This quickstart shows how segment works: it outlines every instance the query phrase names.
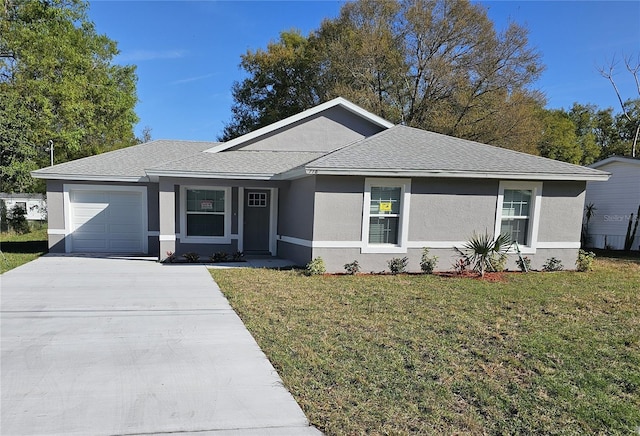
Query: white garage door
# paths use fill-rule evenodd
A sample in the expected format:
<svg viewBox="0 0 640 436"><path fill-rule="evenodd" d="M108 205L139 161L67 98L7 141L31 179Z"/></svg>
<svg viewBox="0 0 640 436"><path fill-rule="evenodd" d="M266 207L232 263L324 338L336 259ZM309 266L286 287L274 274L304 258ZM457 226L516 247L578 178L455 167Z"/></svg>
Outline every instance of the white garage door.
<svg viewBox="0 0 640 436"><path fill-rule="evenodd" d="M139 190L101 190L73 189L69 191L70 246L66 251L75 252L124 253L144 253L146 249L145 241L146 233L143 192Z"/></svg>

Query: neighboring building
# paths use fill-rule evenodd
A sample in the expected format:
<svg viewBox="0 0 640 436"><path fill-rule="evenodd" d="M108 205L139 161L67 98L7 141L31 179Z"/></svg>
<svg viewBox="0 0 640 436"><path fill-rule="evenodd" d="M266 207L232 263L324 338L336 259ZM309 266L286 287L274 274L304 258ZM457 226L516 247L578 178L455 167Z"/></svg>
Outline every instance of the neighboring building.
<svg viewBox="0 0 640 436"><path fill-rule="evenodd" d="M553 255L571 269L580 246L580 233L586 181L607 181L608 173L391 123L343 99L338 98L225 143L155 141L38 170L32 176L47 180L49 211L49 243L51 252L107 252L150 253L163 259L170 253L198 252L205 257L220 251L279 256L303 265L320 255L330 271L342 271L344 264L357 260L365 271L382 271L391 257L409 257L409 270L418 270L423 246L439 257L438 270L450 269L454 259L453 246L460 246L475 232L510 232L537 269ZM511 256L509 267L515 268L515 255Z"/></svg>
<svg viewBox="0 0 640 436"><path fill-rule="evenodd" d="M593 204L596 209L594 216L590 220L588 228L589 245L595 248L609 248L619 250L623 249L629 221L632 213L634 217L634 224L640 203L640 159L636 158L614 156L592 164L590 167L611 173L611 178L605 183L588 183L587 188L585 204ZM632 246L634 250L640 249L640 227Z"/></svg>
<svg viewBox="0 0 640 436"><path fill-rule="evenodd" d="M26 219L30 221L43 221L47 220L47 215L46 202L42 194L14 193L15 194L4 193L0 193L0 201L3 201L8 212L17 205L23 208L26 212Z"/></svg>

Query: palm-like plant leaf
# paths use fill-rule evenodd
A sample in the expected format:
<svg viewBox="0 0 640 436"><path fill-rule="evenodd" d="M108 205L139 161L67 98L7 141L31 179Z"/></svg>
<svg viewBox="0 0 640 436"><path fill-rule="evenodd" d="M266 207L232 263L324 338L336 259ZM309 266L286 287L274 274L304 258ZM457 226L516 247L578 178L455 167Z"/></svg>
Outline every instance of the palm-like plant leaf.
<svg viewBox="0 0 640 436"><path fill-rule="evenodd" d="M495 265L499 259L506 255L506 253L512 244L510 235L504 233L500 235L494 240L492 235L485 231L485 234L478 234L474 232L473 236L465 243L462 250L456 250L464 255L467 260L474 270L484 277L485 270L496 270Z"/></svg>

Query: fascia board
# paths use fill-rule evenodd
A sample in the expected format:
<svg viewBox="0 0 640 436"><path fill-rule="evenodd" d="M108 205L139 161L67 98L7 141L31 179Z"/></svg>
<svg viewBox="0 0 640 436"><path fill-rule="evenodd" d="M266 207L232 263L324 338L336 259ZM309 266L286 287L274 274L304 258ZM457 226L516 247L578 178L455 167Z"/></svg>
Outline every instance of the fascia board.
<svg viewBox="0 0 640 436"><path fill-rule="evenodd" d="M119 176L97 175L59 174L58 172L57 174L32 172L31 175L33 178L50 180L62 180L85 181L123 182L147 182L149 181L148 177L142 176Z"/></svg>
<svg viewBox="0 0 640 436"><path fill-rule="evenodd" d="M589 168L593 168L595 169L613 162L620 162L632 164L640 165L640 159L635 158L631 158L620 156L612 156L610 157L592 164L588 165Z"/></svg>
<svg viewBox="0 0 640 436"><path fill-rule="evenodd" d="M270 180L274 178L274 174L268 173L221 173L199 172L164 171L154 171L148 170L147 175L152 178L161 177L190 178L213 179L238 179L261 180Z"/></svg>
<svg viewBox="0 0 640 436"><path fill-rule="evenodd" d="M607 173L590 175L539 173L532 174L499 172L478 172L444 171L437 170L425 171L401 170L394 170L350 169L346 170L340 169L322 169L307 167L305 172L310 175L314 174L321 175L351 175L375 177L375 176L390 177L402 176L407 177L422 177L490 179L527 180L580 181L607 181L611 175Z"/></svg>
<svg viewBox="0 0 640 436"><path fill-rule="evenodd" d="M300 178L305 177L309 175L304 167L298 167L281 173L274 176L274 180L291 180Z"/></svg>
<svg viewBox="0 0 640 436"><path fill-rule="evenodd" d="M337 106L341 106L349 111L362 117L382 127L387 128L393 127L394 124L380 117L365 110L341 97L339 97L304 111L246 134L204 151L205 152L214 153L226 150L243 143L257 138L317 114L330 108Z"/></svg>

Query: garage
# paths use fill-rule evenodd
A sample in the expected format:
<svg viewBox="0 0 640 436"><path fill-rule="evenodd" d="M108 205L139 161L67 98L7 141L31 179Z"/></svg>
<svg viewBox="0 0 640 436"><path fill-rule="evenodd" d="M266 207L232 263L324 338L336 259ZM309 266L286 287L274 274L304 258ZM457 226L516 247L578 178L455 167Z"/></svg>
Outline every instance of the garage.
<svg viewBox="0 0 640 436"><path fill-rule="evenodd" d="M96 186L72 186L66 185L65 190L67 201L66 227L69 233L66 239L66 251L76 253L120 253L135 254L146 253L147 245L146 187L111 187L107 190Z"/></svg>

